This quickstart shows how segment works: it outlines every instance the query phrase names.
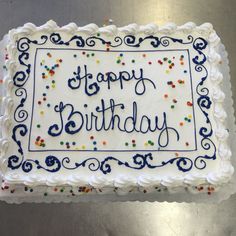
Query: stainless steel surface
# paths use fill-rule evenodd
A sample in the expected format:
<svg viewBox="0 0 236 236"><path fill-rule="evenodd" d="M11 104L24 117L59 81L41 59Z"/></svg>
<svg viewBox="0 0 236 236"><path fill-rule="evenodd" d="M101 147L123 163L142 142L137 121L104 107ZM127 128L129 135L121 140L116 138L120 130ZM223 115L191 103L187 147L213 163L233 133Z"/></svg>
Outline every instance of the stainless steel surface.
<svg viewBox="0 0 236 236"><path fill-rule="evenodd" d="M85 235L114 236L118 235L141 236L157 235L162 236L176 235L187 236L195 235L200 236L204 235L221 236L236 235L236 195L233 195L230 199L217 205L162 203L115 203L99 204L91 203L69 204L33 204L9 205L0 201L0 235L6 236L11 235L58 235ZM200 24L208 21L212 23L220 36L229 53L233 91L236 95L236 48L235 44L236 34L235 26L236 18L236 0L124 0L102 0L98 1L86 0L47 0L0 0L0 36L2 36L11 28L19 26L29 21L39 25L51 18L61 25L73 21L80 25L93 22L101 25L109 18L113 19L114 23L121 26L134 22L141 24L154 22L160 25L170 21L180 24L190 21Z"/></svg>

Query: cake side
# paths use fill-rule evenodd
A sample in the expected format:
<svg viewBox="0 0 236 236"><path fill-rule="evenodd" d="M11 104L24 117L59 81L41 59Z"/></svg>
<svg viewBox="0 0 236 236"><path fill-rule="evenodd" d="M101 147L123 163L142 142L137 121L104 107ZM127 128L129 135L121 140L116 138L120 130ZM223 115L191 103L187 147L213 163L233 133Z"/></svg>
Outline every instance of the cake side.
<svg viewBox="0 0 236 236"><path fill-rule="evenodd" d="M178 27L172 24L166 26L159 29L153 24L145 26L138 26L134 24L123 28L118 28L111 26L100 28L94 25L90 25L83 27L78 27L73 23L61 28L51 21L41 27L37 27L31 24L27 24L23 27L10 32L10 42L8 46L8 52L9 59L5 61L8 69L8 74L4 79L4 84L7 90L7 96L3 99L5 110L2 119L3 135L3 139L1 140L2 148L1 166L4 178L8 183L23 183L27 185L68 185L79 185L81 181L95 187L113 186L117 187L138 186L147 187L160 185L169 187L186 186L190 186L202 184L209 184L218 185L228 181L233 172L233 168L230 163L230 156L231 154L226 142L228 136L223 124L226 115L222 106L224 95L220 89L219 84L222 79L222 75L218 70L218 64L220 60L217 50L220 41L218 37L210 24L205 24L198 27L191 23ZM214 134L216 141L217 149L215 153L220 159L218 163L218 167L213 166L212 171L203 174L195 173L191 173L185 166L190 159L190 165L193 165L200 161L200 170L206 163L204 157L204 153L192 163L190 158L178 157L169 159L166 163L177 163L178 169L183 172L178 176L178 172L170 174L170 170L161 176L142 172L140 175L130 175L129 171L123 172L122 176L116 175L115 178L110 178L105 175L93 175L87 178L85 173L81 175L76 174L70 175L62 173L56 176L50 173L44 177L41 174L40 178L35 171L32 175L28 174L33 162L39 170L44 168L38 161L26 162L19 162L19 158L15 154L10 162L6 155L6 145L11 135L11 129L8 122L12 120L11 108L13 107L13 96L12 89L14 81L16 63L17 59L16 55L17 53L16 42L20 37L34 35L41 32L51 34L57 32L71 35L84 34L88 36L93 36L99 34L104 34L104 37L113 37L120 34L131 35L129 43L132 44L133 36L137 36L141 35L150 36L158 34L169 37L178 34L186 36L193 33L200 35L206 39L208 43L208 51L207 58L208 66L206 70L212 84L210 95L203 93L207 92L208 88L201 90L202 93L201 98L206 100L196 100L202 102L203 108L207 108L212 101L214 108L213 113L214 117L213 126L214 130L207 134L207 129L201 129L202 134L205 134L204 142L208 141L208 137ZM204 38L202 42L198 42L194 45L198 54L195 58L197 71L204 70L201 63L200 57L204 55L202 51L206 47ZM149 162L153 157L150 155L137 155L135 164L141 166L149 165L154 168ZM17 168L19 163L19 168L23 164L27 173L20 174L13 171L9 173L8 166L13 170ZM56 158L50 157L46 163L46 168L59 163ZM19 148L18 152L22 155L23 150L21 145L14 135L12 137L16 142ZM19 122L20 133L23 138L27 131L21 125L22 122ZM63 45L63 41L59 38L55 38L54 44ZM17 81L21 83L20 88L23 88L24 79L18 77ZM26 50L28 46L27 41L22 46L21 50ZM20 109L23 108L24 98L22 96L20 105ZM21 96L24 90L18 90L18 95ZM120 163L125 166L130 165L125 161ZM24 119L24 110L20 110L22 115ZM202 76L202 85L206 78ZM117 168L110 165L108 168L112 169ZM205 147L207 152L209 143ZM27 56L27 54L23 54L22 58ZM66 163L70 159L64 159ZM139 168L137 165L133 167Z"/></svg>

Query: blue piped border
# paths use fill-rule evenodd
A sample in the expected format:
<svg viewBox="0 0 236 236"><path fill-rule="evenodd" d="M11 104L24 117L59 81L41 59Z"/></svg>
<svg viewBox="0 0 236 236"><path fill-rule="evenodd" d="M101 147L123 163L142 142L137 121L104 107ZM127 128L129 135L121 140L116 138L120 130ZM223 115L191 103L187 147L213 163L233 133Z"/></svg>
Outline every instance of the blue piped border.
<svg viewBox="0 0 236 236"><path fill-rule="evenodd" d="M30 39L26 37L20 38L17 42L17 49L19 53L18 60L23 69L16 72L13 78L13 82L18 92L18 97L22 97L20 103L16 109L18 109L14 116L16 124L13 129L12 138L18 147L17 151L18 155L13 155L8 158L8 168L14 170L20 168L27 173L33 170L33 168L45 170L47 172L57 172L61 169L73 170L81 167L87 168L91 171L99 171L104 174L109 174L112 170L110 162L118 163L117 165L136 170L140 170L144 168L153 169L160 168L169 164L175 164L178 170L182 172L189 172L193 167L200 170L206 168L208 160L216 160L216 148L214 143L211 139L213 132L211 123L207 112L210 108L212 103L209 94L209 89L203 85L208 77L208 72L204 64L206 61L206 56L203 51L207 48L208 42L204 39L200 37L194 39L191 35L187 35L187 40L178 39L167 36L159 37L151 35L143 38L132 35L127 35L122 38L118 36L114 38L112 42L96 36L92 36L85 39L77 35L73 36L69 41L63 41L59 33L53 33L50 35L42 35L39 41ZM28 64L30 44L39 45L44 45L49 39L53 45L64 45L68 46L74 42L78 48L93 47L98 43L103 44L109 44L112 48L120 46L122 43L129 47L139 48L142 43L148 40L153 48L158 48L159 46L168 47L170 42L177 43L184 45L187 44L192 45L197 55L192 60L195 65L194 70L199 73L204 72L204 76L200 80L196 88L197 99L197 103L207 122L198 131L201 138L200 142L203 154L192 159L182 156L163 161L155 165L152 164L153 158L152 153L140 154L138 153L126 159L130 161L121 161L115 157L111 156L104 157L102 161L94 157L90 157L79 163L75 161L72 165L69 157L58 157L51 155L46 156L44 160L44 165L40 160L25 159L24 152L21 144L21 140L18 136L24 137L28 132L28 128L24 123L28 118L28 113L24 108L24 104L27 98L27 91L20 90L27 81L31 72L31 64ZM205 154L211 150L212 155Z"/></svg>

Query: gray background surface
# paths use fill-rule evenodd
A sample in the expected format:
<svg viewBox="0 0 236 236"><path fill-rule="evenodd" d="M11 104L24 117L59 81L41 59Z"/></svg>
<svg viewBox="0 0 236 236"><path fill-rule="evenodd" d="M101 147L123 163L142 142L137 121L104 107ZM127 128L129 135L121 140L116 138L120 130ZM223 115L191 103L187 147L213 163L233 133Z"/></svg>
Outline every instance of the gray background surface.
<svg viewBox="0 0 236 236"><path fill-rule="evenodd" d="M160 236L179 235L184 236L201 235L223 236L236 235L236 195L233 195L230 199L217 205L162 203L113 203L101 204L91 203L69 204L32 204L10 205L0 201L0 236L17 235L23 236L32 235L82 235L117 236L115 235L142 236L156 235ZM22 25L27 22L32 22L38 25L44 24L50 18L56 21L60 26L72 21L82 25L93 22L100 26L104 24L107 19L111 18L117 26L121 26L135 22L141 24L153 22L162 25L169 21L181 24L190 21L200 24L204 22L211 22L223 41L229 53L233 91L236 95L236 48L235 44L236 34L235 24L236 20L236 0L135 0L103 0L97 1L85 0L0 0L0 38L10 29Z"/></svg>

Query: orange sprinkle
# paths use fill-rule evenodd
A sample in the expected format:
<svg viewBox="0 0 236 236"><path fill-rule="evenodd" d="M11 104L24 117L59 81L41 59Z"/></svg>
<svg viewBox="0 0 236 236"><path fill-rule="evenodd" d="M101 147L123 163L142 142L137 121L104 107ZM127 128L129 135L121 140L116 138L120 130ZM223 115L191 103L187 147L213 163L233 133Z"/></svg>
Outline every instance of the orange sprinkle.
<svg viewBox="0 0 236 236"><path fill-rule="evenodd" d="M182 122L180 122L179 125L182 126L185 124Z"/></svg>
<svg viewBox="0 0 236 236"><path fill-rule="evenodd" d="M164 94L164 98L168 98L168 94Z"/></svg>

